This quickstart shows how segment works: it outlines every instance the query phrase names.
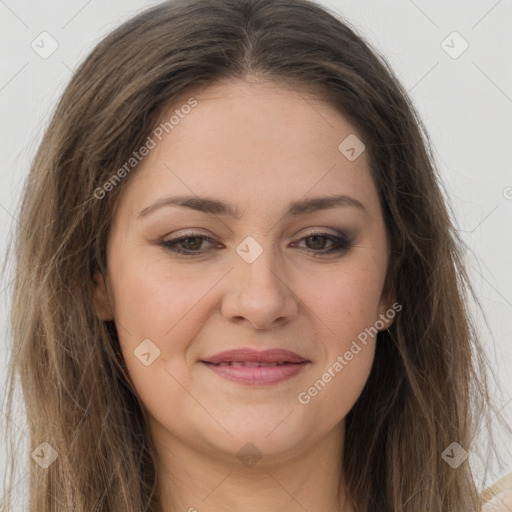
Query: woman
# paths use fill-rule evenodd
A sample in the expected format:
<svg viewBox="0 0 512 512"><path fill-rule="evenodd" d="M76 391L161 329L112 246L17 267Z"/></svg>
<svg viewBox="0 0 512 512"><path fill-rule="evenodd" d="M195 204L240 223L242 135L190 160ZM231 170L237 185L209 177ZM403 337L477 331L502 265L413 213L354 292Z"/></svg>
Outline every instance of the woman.
<svg viewBox="0 0 512 512"><path fill-rule="evenodd" d="M163 3L136 16L100 42L74 75L60 102L32 166L22 205L16 251L17 265L12 318L14 340L10 393L19 374L25 401L34 462L30 470L30 511L213 511L222 510L394 512L481 510L483 504L468 459L478 432L493 419L482 348L467 311L466 276L459 237L449 217L421 121L387 64L348 25L310 1L191 0Z"/></svg>

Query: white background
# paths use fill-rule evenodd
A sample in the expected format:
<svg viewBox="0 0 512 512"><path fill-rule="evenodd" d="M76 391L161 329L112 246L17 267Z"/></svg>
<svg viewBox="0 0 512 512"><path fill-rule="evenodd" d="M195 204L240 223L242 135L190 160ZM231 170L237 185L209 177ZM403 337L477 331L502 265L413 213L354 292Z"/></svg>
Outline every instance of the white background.
<svg viewBox="0 0 512 512"><path fill-rule="evenodd" d="M321 2L347 18L378 50L390 63L419 110L433 143L439 166L459 228L469 248L467 256L477 292L489 323L487 330L480 319L485 346L502 392L496 395L503 416L512 418L512 351L510 338L512 333L512 36L512 2L505 0L435 0L352 1L333 0ZM0 163L0 238L3 257L16 220L21 187L40 139L58 99L76 67L100 39L121 23L144 8L156 3L137 0L72 0L66 1L0 0ZM8 270L0 284L0 326L2 333L0 348L0 377L3 390L9 340L6 331L12 275ZM469 43L468 49L457 58L449 56L440 44L455 30ZM44 60L30 47L45 30L58 42L57 50ZM506 467L491 468L488 484L512 470L512 460ZM464 42L451 35L446 44L453 46L452 52L457 52ZM0 471L5 460L3 443L0 452ZM23 430L23 424L16 418L17 425ZM6 421L5 415L0 413L0 420Z"/></svg>

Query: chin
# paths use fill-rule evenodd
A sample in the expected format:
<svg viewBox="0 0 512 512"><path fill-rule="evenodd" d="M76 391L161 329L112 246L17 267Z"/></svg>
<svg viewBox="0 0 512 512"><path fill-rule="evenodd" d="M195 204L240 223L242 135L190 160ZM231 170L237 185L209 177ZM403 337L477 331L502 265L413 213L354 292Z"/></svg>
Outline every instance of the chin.
<svg viewBox="0 0 512 512"><path fill-rule="evenodd" d="M305 442L305 429L299 424L290 421L293 413L286 419L287 413L275 418L261 418L259 421L253 417L240 418L238 422L223 423L224 427L228 430L232 437L224 432L221 438L211 438L211 431L208 432L208 440L210 444L220 451L225 453L229 456L243 457L245 455L252 455L257 458L264 455L275 456L290 454L294 452L298 446L302 446Z"/></svg>

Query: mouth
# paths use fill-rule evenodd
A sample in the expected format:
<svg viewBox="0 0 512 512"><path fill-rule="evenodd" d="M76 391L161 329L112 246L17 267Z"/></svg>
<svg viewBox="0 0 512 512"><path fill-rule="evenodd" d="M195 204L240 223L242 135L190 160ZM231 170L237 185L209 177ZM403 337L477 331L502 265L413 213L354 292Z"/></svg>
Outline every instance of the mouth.
<svg viewBox="0 0 512 512"><path fill-rule="evenodd" d="M239 349L218 354L200 362L210 369L220 377L240 384L252 386L263 386L275 384L291 378L302 372L311 362L295 353L281 349L269 350L261 352L250 349Z"/></svg>
<svg viewBox="0 0 512 512"><path fill-rule="evenodd" d="M231 361L227 362L214 363L207 361L202 361L202 362L220 367L231 366L242 367L272 367L293 364L301 364L302 362L297 363L287 362L289 361L271 362L245 361Z"/></svg>
<svg viewBox="0 0 512 512"><path fill-rule="evenodd" d="M294 352L283 349L271 349L260 351L249 348L240 348L219 353L202 361L215 364L224 363L271 363L282 364L287 362L290 363L300 363L308 360L307 359Z"/></svg>
<svg viewBox="0 0 512 512"><path fill-rule="evenodd" d="M306 361L298 363L283 362L263 363L242 361L217 363L217 364L201 361L206 367L210 369L219 376L230 381L245 385L254 386L266 386L279 383L289 379L301 373L310 362Z"/></svg>

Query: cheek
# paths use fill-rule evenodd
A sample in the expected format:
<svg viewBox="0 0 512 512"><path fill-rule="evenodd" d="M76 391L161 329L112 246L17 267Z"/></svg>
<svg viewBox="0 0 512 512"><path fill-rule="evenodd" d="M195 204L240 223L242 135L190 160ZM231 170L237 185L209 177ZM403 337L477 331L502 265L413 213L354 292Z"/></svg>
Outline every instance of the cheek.
<svg viewBox="0 0 512 512"><path fill-rule="evenodd" d="M329 279L325 279L322 286L308 284L309 290L305 295L308 307L312 310L318 327L317 334L323 338L323 353L320 367L313 377L308 388L304 388L301 403L309 403L315 411L314 417L320 417L328 424L339 419L347 414L359 397L368 379L374 359L376 336L375 323L378 319L377 311L384 277L382 269L375 265L374 260L368 259L367 264L347 265L342 271L329 274Z"/></svg>
<svg viewBox="0 0 512 512"><path fill-rule="evenodd" d="M353 346L347 351L334 354L329 360L324 368L324 372L318 375L316 379L311 382L310 386L302 390L298 397L298 401L302 407L309 408L308 415L312 421L312 429L318 421L327 427L333 426L346 417L360 396L369 376L374 358L374 344L363 345L359 343L359 347Z"/></svg>
<svg viewBox="0 0 512 512"><path fill-rule="evenodd" d="M300 390L297 399L300 404L309 409L308 416L315 421L321 421L325 426L334 425L346 416L359 397L368 379L374 359L376 342L375 332L372 328L376 320L375 314L378 298L371 281L366 281L359 276L352 275L330 283L323 298L319 296L312 298L312 303L316 304L315 314L318 318L317 336L323 340L323 352L319 357L317 368L306 384Z"/></svg>
<svg viewBox="0 0 512 512"><path fill-rule="evenodd" d="M121 348L128 371L139 394L150 402L156 399L155 390L164 390L171 395L184 392L177 382L188 383L195 353L189 347L200 337L201 331L218 306L218 297L215 286L227 270L216 268L212 270L205 267L201 270L190 265L170 265L168 259L161 257L135 256L130 260L124 259L121 265L116 266L112 278L113 293L117 298L114 310Z"/></svg>
<svg viewBox="0 0 512 512"><path fill-rule="evenodd" d="M348 265L337 272L330 272L326 278L321 280L313 279L304 284L305 288L302 293L306 305L313 313L319 323L324 326L324 332L336 346L337 349L342 350L354 339L367 328L374 326L378 316L378 311L384 277L383 271L370 262L366 264Z"/></svg>
<svg viewBox="0 0 512 512"><path fill-rule="evenodd" d="M180 268L171 269L164 259L158 258L149 258L143 254L138 258L136 254L129 260L124 260L122 265L116 266L112 281L113 294L117 299L114 306L114 314L133 342L148 338L152 339L156 342L169 337L175 337L173 333L188 323L185 319L194 306L207 292L215 280L211 277L206 279L198 277L191 278L190 271L186 276Z"/></svg>
<svg viewBox="0 0 512 512"><path fill-rule="evenodd" d="M150 414L163 422L168 421L169 403L179 403L183 398L184 390L183 385L188 386L190 368L187 364L187 349L191 341L196 338L202 326L200 318L209 314L207 301L200 301L215 282L211 277L205 282L188 282L177 274L171 276L162 274L163 265L141 266L135 264L130 267L129 273L120 268L115 283L115 292L118 300L114 311L121 349L128 373L136 393Z"/></svg>

